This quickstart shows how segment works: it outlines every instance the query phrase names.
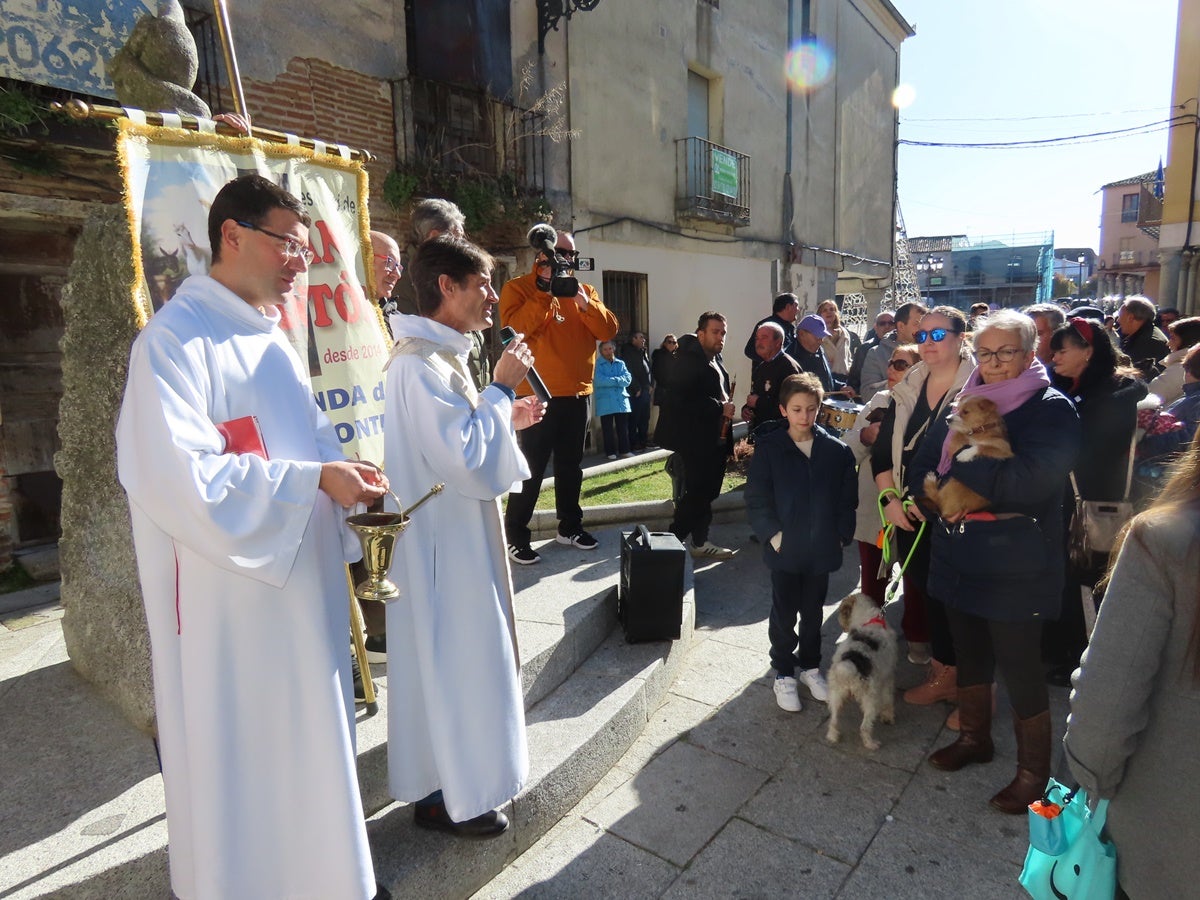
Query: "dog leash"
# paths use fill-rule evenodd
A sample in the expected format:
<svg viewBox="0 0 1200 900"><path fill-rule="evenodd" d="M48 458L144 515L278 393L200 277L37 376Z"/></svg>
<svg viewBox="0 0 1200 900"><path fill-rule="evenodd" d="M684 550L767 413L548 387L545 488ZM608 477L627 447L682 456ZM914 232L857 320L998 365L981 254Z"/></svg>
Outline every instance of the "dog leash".
<svg viewBox="0 0 1200 900"><path fill-rule="evenodd" d="M916 507L915 501L910 498L903 498L895 488L885 488L877 497L877 507L881 522L880 543L885 566L890 570L893 562L890 550L891 542L896 526L888 520L884 512L884 498L890 495L901 501L901 509L906 512ZM902 578L926 529L927 521L922 520L911 548L899 569L890 579L885 589L883 609L894 602L899 591Z"/></svg>

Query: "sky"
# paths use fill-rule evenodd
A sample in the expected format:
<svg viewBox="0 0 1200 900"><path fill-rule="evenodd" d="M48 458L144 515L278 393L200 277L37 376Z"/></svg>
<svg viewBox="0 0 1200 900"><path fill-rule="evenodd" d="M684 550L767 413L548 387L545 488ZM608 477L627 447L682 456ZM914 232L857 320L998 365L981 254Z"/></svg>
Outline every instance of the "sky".
<svg viewBox="0 0 1200 900"><path fill-rule="evenodd" d="M1011 0L986 3L979 0L892 0L917 33L902 44L900 84L912 87L916 99L900 111L900 140L965 143L1021 141L1109 131L1163 121L1169 117L1178 0ZM980 237L1055 231L1055 246L1099 248L1100 186L1150 171L1168 160L1166 128L1147 134L1037 149L965 149L900 145L898 157L898 194L908 236L962 234Z"/></svg>

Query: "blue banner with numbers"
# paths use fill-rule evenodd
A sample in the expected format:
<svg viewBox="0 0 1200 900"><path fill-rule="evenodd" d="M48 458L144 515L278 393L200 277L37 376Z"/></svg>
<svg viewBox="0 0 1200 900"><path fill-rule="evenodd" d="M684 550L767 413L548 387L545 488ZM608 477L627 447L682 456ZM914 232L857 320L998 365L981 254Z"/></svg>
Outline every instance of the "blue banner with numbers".
<svg viewBox="0 0 1200 900"><path fill-rule="evenodd" d="M115 98L113 86L107 74L106 64L124 43L140 17L156 8L156 3L139 0L0 0L0 77L60 88L83 94L109 98Z"/></svg>

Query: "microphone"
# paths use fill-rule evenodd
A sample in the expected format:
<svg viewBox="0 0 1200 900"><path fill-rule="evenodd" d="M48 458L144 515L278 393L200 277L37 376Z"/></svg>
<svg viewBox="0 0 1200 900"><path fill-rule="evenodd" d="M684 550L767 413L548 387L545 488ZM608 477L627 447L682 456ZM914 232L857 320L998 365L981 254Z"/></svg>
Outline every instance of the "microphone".
<svg viewBox="0 0 1200 900"><path fill-rule="evenodd" d="M547 387L532 365L528 371L526 377L534 393L541 402L548 403L551 399L551 395ZM501 345L506 346L516 337L516 333L511 326L504 326L500 332ZM548 228L550 226L538 226Z"/></svg>
<svg viewBox="0 0 1200 900"><path fill-rule="evenodd" d="M556 255L557 232L551 225L540 223L531 228L527 235L527 239L532 247L545 253L549 259L553 260Z"/></svg>

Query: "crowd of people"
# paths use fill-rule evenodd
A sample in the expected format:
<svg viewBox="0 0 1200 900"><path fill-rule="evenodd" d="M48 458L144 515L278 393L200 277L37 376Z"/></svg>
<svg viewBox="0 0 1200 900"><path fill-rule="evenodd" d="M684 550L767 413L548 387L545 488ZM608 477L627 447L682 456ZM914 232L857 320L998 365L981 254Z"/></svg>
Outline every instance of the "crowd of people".
<svg viewBox="0 0 1200 900"><path fill-rule="evenodd" d="M711 543L709 529L734 443L735 387L723 362L727 317L705 310L691 333L668 334L651 354L642 330L618 348L619 322L590 284L559 290L551 275L577 254L567 231L536 254L533 271L492 289L493 257L464 237L461 213L445 200L419 204L405 263L395 239L373 231L374 279L393 345L386 367L384 465L345 459L331 425L312 400L303 366L279 328L280 308L311 261L306 210L292 195L255 174L225 185L209 208L212 271L190 277L135 340L117 433L119 478L128 495L150 637L175 894L182 897L275 896L387 897L374 879L355 769L354 706L344 570L362 551L341 521L349 507L395 507L389 493L416 498L437 482L446 489L397 548L393 574L405 601L387 605L385 625L368 628L377 656L389 660L388 779L391 796L411 804L416 825L464 837L496 837L510 825L501 808L520 791L530 773L510 564L537 564L529 522L552 458L558 544L594 551L580 502L585 431L594 412L609 460L661 445L672 450L673 532L697 560L726 560L736 551ZM1197 798L1188 763L1175 752L1200 725L1196 550L1200 544L1200 318L1176 318L1160 330L1151 301L1127 297L1108 323L1100 309L961 310L910 303L879 313L864 340L849 329L832 299L805 316L794 293L780 293L748 339L752 383L741 409L754 445L745 491L747 517L772 577L771 609L765 639L779 708L801 711L801 686L818 703L828 699L821 654L822 607L845 548L857 539L862 591L883 606L890 559L902 563L903 630L909 661L927 667L925 679L903 696L911 704L951 703L955 740L928 757L946 772L992 760L997 679L1003 684L1017 742L1017 772L989 801L1000 812L1020 813L1045 790L1052 754L1048 684L1076 684L1066 745L1072 769L1092 794L1114 798L1108 820L1123 856L1122 883L1131 894L1148 872L1190 885L1196 864L1182 852L1167 877L1149 843L1152 799L1185 817ZM1068 557L1069 524L1079 502L1127 500L1147 441L1162 475L1112 552ZM960 447L956 413L969 403L989 403L1005 453ZM820 424L831 397L858 401L852 423ZM948 485L982 501L968 512L935 505ZM492 359L484 332L509 325L516 333Z"/></svg>

